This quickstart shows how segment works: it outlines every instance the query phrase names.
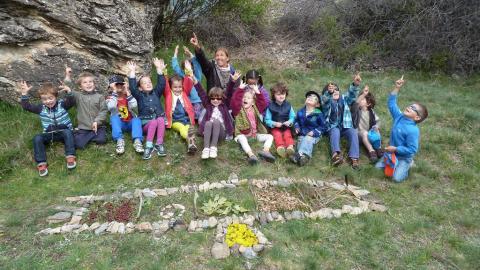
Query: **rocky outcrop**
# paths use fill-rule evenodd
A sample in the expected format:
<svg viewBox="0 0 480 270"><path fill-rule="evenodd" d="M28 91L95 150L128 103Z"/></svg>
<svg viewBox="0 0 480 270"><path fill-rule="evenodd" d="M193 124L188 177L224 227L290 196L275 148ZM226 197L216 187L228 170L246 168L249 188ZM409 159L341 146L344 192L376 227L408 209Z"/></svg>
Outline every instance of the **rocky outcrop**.
<svg viewBox="0 0 480 270"><path fill-rule="evenodd" d="M152 34L153 22L159 11L154 4L155 0L87 0L83 1L67 0L52 1L34 0L10 0L0 2L0 99L10 102L15 102L19 96L14 92L15 82L23 79L34 85L34 89L44 82L56 82L63 77L65 64L71 66L75 75L85 70L92 72L98 77L97 86L98 90L107 89L107 78L110 74L118 72L126 61L132 59L138 62L143 68L149 68L148 62L154 48Z"/></svg>

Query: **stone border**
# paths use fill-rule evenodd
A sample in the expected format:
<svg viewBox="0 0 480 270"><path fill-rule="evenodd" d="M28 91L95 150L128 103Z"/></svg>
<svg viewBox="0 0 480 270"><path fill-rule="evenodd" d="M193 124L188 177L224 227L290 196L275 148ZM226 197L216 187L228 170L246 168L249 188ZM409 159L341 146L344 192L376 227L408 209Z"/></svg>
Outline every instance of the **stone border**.
<svg viewBox="0 0 480 270"><path fill-rule="evenodd" d="M134 224L130 222L126 224L114 221L101 224L96 222L89 226L85 224L80 224L84 214L88 211L87 207L93 202L125 198L143 197L152 198L159 196L166 196L180 192L188 193L197 192L204 192L215 189L232 188L249 183L259 188L274 186L287 187L295 183L304 183L316 187L326 186L338 190L348 190L357 198L358 206L345 205L340 209L323 208L312 212L304 212L300 211L284 212L283 215L276 211L272 212L255 212L251 215L245 214L239 217L235 215L225 217L219 220L215 217L203 220L191 220L188 228L188 232L197 232L223 224L225 228L232 223L244 223L253 228L255 219L262 225L275 221L280 222L296 219L300 220L306 218L314 219L331 218L338 218L345 214L357 215L364 212L377 211L383 212L388 209L383 205L363 200L362 197L371 192L352 185L345 185L334 182L328 182L306 178L297 180L289 178L281 177L276 180L265 180L253 179L249 181L245 179L239 180L236 175L232 174L227 181L213 182L208 182L198 185L183 185L179 187L156 189L137 189L133 192L125 192L120 195L114 194L99 196L90 195L86 196L67 197L65 201L84 206L80 207L59 206L54 209L63 211L47 218L48 223L57 223L68 221L59 227L43 229L36 234L48 235L73 232L78 233L86 231L93 232L97 235L106 233L117 234L131 233L135 231L142 232L152 232L156 235L160 235L171 229L178 231L187 229L187 225L175 218L175 211L180 210L179 218L185 211L185 207L180 204L173 204L165 206L160 213L163 219L153 223L145 222Z"/></svg>

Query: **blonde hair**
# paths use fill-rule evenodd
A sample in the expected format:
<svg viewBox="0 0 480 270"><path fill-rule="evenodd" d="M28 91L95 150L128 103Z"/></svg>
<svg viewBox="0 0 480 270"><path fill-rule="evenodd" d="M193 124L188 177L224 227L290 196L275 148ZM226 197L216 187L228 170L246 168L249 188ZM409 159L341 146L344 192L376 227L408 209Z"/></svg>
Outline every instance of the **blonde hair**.
<svg viewBox="0 0 480 270"><path fill-rule="evenodd" d="M80 73L77 80L76 79L76 84L79 85L81 84L82 80L86 78L91 77L94 79L96 78L92 73L88 72L84 72Z"/></svg>
<svg viewBox="0 0 480 270"><path fill-rule="evenodd" d="M41 97L43 95L52 95L56 97L58 97L58 91L54 86L53 84L48 82L48 83L43 84L38 91L38 95Z"/></svg>

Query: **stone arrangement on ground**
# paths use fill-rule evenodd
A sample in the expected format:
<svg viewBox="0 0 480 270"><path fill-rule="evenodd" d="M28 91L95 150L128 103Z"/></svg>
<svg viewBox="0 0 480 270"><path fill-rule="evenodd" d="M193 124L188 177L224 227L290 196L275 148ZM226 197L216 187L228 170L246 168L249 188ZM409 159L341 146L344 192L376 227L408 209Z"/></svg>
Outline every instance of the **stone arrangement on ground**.
<svg viewBox="0 0 480 270"><path fill-rule="evenodd" d="M309 179L294 179L281 177L276 180L240 179L233 173L228 180L186 185L175 187L157 189L153 188L137 189L131 192L125 192L120 194L94 195L68 197L64 200L77 206L58 206L54 208L59 212L47 218L47 224L64 223L60 226L41 230L36 234L45 235L90 232L96 235L109 234L126 234L135 232L146 233L152 233L154 237L158 237L170 230L177 231L186 230L191 233L201 232L210 229L216 229L215 240L211 250L212 256L219 259L227 257L231 254L241 254L247 258L252 258L271 244L260 230L255 225L262 226L272 222L283 222L291 220L339 218L344 215L356 215L367 212L375 211L384 212L388 208L377 201L368 200L367 196L370 192L357 186L333 182ZM143 200L169 196L179 193L189 193L196 194L213 190L233 189L244 185L248 186L256 202L256 211L252 211L239 215L232 215L221 217L212 216L200 218L195 214L189 222L184 221L184 214L187 209L184 205L177 203L171 203L164 206L160 209L160 220L152 222L146 221L134 223L132 212L130 200L139 199L137 220L140 213ZM255 245L247 247L236 244L229 248L226 242L227 227L232 224L245 224L255 235L258 241ZM318 206L328 206L326 202L317 199L321 203L307 204L303 192L295 185L303 185L314 194L312 198L317 198L317 190L332 190L333 198L325 198L328 202L334 200L336 195L349 196L351 201L357 204L345 204L338 208L322 207ZM99 222L92 218L92 212L89 208L99 202L106 202L108 206L111 200L123 200L119 207L127 208L130 214L112 212L113 206L109 206L108 218L106 222ZM293 185L304 201L284 190L271 190L276 187L280 189L292 187ZM281 202L274 197L281 196ZM87 225L87 220L93 223Z"/></svg>

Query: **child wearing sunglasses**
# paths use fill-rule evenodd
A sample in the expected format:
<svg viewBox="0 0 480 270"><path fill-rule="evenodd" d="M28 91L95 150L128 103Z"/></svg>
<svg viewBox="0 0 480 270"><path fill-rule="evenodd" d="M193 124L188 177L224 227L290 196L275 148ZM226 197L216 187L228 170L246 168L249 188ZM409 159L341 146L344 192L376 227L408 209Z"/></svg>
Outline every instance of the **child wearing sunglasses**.
<svg viewBox="0 0 480 270"><path fill-rule="evenodd" d="M397 104L397 99L398 93L405 82L403 76L395 82L395 86L388 98L388 108L393 119L393 123L391 131L389 144L384 150L390 155L394 154L396 161L392 178L396 183L403 182L408 176L409 170L413 162L413 158L418 150L420 133L417 125L425 120L428 116L428 112L427 107L419 103L414 103L406 107L403 112L400 109ZM385 168L385 160L381 159L376 165L377 168Z"/></svg>
<svg viewBox="0 0 480 270"><path fill-rule="evenodd" d="M354 127L350 110L350 106L354 103L357 98L359 91L359 86L361 82L361 78L359 74L354 75L353 83L349 87L348 93L345 95L341 95L338 86L332 83L328 83L323 90L321 100L323 115L324 113L329 130L330 143L332 155L331 161L334 167L343 163L343 157L340 148L340 137L346 137L349 143L349 151L348 155L351 161L351 165L354 170L359 169L359 143L357 130Z"/></svg>
<svg viewBox="0 0 480 270"><path fill-rule="evenodd" d="M201 155L201 159L216 158L218 154L217 144L219 140L223 140L227 138L232 138L234 129L232 119L230 115L228 106L233 90L233 85L228 85L226 94L220 87L214 87L209 91L208 96L206 92L199 81L197 81L195 77L192 77L194 81L196 90L202 102L202 104L205 109L199 118L199 128L198 133L204 137L204 148ZM232 79L240 77L240 73L231 74Z"/></svg>

